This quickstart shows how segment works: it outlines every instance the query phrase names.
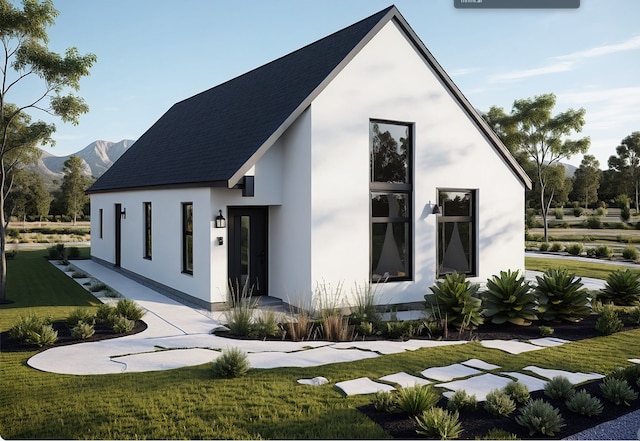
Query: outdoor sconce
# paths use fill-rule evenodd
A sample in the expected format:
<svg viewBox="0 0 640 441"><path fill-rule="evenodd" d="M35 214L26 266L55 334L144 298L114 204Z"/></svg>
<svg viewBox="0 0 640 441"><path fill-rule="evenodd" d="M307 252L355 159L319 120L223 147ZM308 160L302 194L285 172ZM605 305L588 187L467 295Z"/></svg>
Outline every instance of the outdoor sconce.
<svg viewBox="0 0 640 441"><path fill-rule="evenodd" d="M224 237L221 236L217 237L218 245L223 245L223 238Z"/></svg>
<svg viewBox="0 0 640 441"><path fill-rule="evenodd" d="M219 214L215 219L215 228L226 228L226 220L222 214L222 212L223 211L219 210ZM219 243L221 239L222 238L219 238Z"/></svg>
<svg viewBox="0 0 640 441"><path fill-rule="evenodd" d="M121 219L126 219L126 208L122 209L120 213Z"/></svg>
<svg viewBox="0 0 640 441"><path fill-rule="evenodd" d="M441 212L440 207L436 204L435 203L432 212L432 214L437 215L441 214Z"/></svg>

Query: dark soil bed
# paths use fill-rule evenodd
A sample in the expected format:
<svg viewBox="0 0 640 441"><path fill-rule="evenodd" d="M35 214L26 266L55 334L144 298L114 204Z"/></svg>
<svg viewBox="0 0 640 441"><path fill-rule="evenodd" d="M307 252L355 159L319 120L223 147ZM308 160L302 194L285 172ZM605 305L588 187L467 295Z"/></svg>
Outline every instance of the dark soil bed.
<svg viewBox="0 0 640 441"><path fill-rule="evenodd" d="M115 333L111 328L106 325L100 324L95 324L95 331L94 335L86 339L80 340L73 338L70 330L65 321L57 321L52 324L54 330L58 331L58 341L54 344L40 348L34 345L26 345L11 339L8 331L0 333L0 352L21 352L48 349L54 347L68 345L77 343L97 341L120 337L140 333L148 327L144 321L138 320L135 324L133 329L129 333L121 334Z"/></svg>

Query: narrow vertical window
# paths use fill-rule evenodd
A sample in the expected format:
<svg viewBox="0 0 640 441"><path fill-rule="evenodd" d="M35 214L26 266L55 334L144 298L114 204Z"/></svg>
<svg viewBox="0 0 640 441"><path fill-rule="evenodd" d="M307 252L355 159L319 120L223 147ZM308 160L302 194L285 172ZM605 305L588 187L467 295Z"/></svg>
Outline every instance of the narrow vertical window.
<svg viewBox="0 0 640 441"><path fill-rule="evenodd" d="M103 209L99 209L99 238L102 239L103 237Z"/></svg>
<svg viewBox="0 0 640 441"><path fill-rule="evenodd" d="M413 124L387 121L370 121L370 272L372 281L389 280L412 280L412 227L411 222L413 181L412 172Z"/></svg>
<svg viewBox="0 0 640 441"><path fill-rule="evenodd" d="M152 206L151 202L143 202L144 218L144 259L152 259Z"/></svg>
<svg viewBox="0 0 640 441"><path fill-rule="evenodd" d="M438 219L438 274L443 275L455 272L472 276L477 274L476 261L476 245L477 241L476 234L477 219L476 198L476 190L440 189L438 193L438 203L441 207L441 215Z"/></svg>
<svg viewBox="0 0 640 441"><path fill-rule="evenodd" d="M193 274L193 203L182 203L182 218L183 240L182 254L183 268L183 272L189 274Z"/></svg>

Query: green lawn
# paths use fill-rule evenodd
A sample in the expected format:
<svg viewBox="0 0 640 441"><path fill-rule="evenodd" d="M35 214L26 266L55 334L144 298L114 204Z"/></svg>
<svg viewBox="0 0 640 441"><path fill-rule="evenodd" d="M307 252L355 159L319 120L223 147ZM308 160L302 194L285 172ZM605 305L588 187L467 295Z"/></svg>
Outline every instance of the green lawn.
<svg viewBox="0 0 640 441"><path fill-rule="evenodd" d="M307 368L256 369L239 379L212 379L209 364L167 371L93 376L60 375L34 371L25 362L36 352L0 353L0 436L6 439L124 439L145 438L149 439L310 438L322 439L387 438L386 434L374 423L355 409L371 400L367 396L343 397L333 386L334 382L367 376L373 379L400 371L416 374L426 368L477 358L517 371L532 364L547 368L606 373L618 366L628 365L627 359L640 355L640 329L518 355L510 355L497 350L484 348L476 342L460 346L418 350L354 362ZM0 306L0 329L7 330L15 317L33 309L62 319L69 310L79 306L90 306L98 303L80 287L41 258L44 252L23 252L9 266L10 296L17 303ZM318 387L298 385L296 379L326 376L331 384Z"/></svg>
<svg viewBox="0 0 640 441"><path fill-rule="evenodd" d="M624 269L628 268L605 263L579 261L575 260L534 257L525 257L525 266L527 270L544 271L550 268L566 268L580 277L589 277L593 278L606 279L609 274L619 269ZM640 268L630 268L632 271L640 273Z"/></svg>

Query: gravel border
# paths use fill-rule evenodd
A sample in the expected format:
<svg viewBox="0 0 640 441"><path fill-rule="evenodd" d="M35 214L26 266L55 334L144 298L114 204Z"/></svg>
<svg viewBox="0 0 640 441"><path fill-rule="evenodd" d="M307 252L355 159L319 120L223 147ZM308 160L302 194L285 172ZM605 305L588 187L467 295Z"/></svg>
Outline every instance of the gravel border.
<svg viewBox="0 0 640 441"><path fill-rule="evenodd" d="M579 433L570 436L563 439L572 440L636 440L640 439L640 409L613 420L603 423Z"/></svg>

